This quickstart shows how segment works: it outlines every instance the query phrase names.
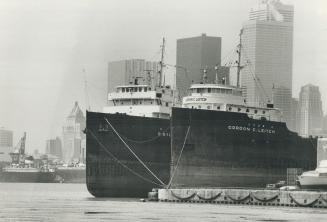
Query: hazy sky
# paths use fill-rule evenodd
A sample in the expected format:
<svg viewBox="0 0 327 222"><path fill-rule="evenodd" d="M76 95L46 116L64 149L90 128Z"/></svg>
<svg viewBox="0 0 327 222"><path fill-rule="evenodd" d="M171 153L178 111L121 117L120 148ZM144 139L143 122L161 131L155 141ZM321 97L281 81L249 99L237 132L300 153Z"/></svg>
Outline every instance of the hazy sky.
<svg viewBox="0 0 327 222"><path fill-rule="evenodd" d="M159 61L159 48L163 36L167 39L166 58L168 63L175 64L176 39L186 37L197 36L204 32L208 35L222 37L222 58L236 46L239 31L243 22L247 20L251 6L257 4L258 0L132 0L103 1L45 0L0 0L0 125L14 131L14 145L26 130L27 134L27 150L31 151L35 149L44 150L46 139L61 135L61 128L75 101L79 101L83 110L88 102L93 110L101 110L103 102L100 92L106 90L107 61L131 58L141 58ZM301 86L310 83L318 85L322 94L323 106L326 114L327 105L327 0L285 0L282 2L293 4L295 9L294 34L293 87L293 96L298 97ZM87 80L87 86L85 91L85 80Z"/></svg>

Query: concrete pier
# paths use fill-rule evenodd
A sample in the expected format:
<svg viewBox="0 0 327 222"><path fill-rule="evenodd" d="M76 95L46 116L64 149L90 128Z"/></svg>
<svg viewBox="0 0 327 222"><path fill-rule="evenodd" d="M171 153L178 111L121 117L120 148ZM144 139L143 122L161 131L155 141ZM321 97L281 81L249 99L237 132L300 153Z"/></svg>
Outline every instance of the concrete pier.
<svg viewBox="0 0 327 222"><path fill-rule="evenodd" d="M180 202L203 203L226 204L260 205L269 206L277 206L302 207L327 208L327 192L298 190L291 191L260 189L234 189L212 188L208 189L202 188L185 188L181 189L158 189L158 200L162 202Z"/></svg>

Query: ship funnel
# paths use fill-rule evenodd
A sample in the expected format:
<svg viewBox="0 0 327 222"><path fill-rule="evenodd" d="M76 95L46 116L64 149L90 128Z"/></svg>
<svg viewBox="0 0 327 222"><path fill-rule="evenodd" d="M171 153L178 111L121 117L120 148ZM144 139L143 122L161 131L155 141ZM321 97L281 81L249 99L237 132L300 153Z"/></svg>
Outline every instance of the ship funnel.
<svg viewBox="0 0 327 222"><path fill-rule="evenodd" d="M267 108L274 108L274 104L272 103L267 103Z"/></svg>

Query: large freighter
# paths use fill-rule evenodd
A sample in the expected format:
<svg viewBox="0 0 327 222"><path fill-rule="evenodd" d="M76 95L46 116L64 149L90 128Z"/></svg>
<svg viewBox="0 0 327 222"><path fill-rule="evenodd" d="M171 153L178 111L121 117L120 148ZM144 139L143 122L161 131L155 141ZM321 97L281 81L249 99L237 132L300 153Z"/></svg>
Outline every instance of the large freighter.
<svg viewBox="0 0 327 222"><path fill-rule="evenodd" d="M160 63L159 81L154 88L150 83L142 85L138 84L138 78L136 75L134 84L119 86L116 87L116 91L108 94L108 106L103 108L103 113L87 112L86 119L86 181L89 192L96 197L144 197L153 187L160 187L168 183L170 171L169 163L171 159L170 144L170 122L171 108L173 104L174 92L168 87L162 85L160 80L163 68L163 57ZM161 50L164 51L164 43Z"/></svg>

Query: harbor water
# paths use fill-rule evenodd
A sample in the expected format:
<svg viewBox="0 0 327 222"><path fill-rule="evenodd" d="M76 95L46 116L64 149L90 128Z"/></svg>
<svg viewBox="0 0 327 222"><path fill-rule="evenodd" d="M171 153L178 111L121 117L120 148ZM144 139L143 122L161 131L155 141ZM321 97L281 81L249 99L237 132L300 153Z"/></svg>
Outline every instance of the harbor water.
<svg viewBox="0 0 327 222"><path fill-rule="evenodd" d="M31 183L0 183L0 221L198 221L277 221L281 222L296 221L327 221L327 209L305 208L276 207L260 206L203 204L189 203L142 202L138 199L96 198L92 197L88 192L84 184L53 184Z"/></svg>

